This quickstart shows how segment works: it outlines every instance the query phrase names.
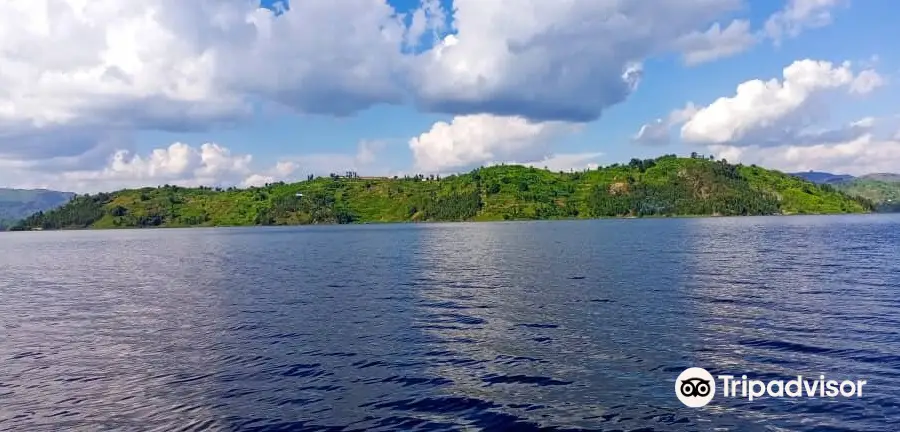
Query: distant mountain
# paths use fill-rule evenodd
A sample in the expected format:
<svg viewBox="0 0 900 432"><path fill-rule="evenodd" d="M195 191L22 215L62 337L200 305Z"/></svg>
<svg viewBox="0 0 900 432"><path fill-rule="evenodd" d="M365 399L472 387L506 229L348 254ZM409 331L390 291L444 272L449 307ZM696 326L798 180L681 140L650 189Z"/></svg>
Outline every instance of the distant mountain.
<svg viewBox="0 0 900 432"><path fill-rule="evenodd" d="M843 174L835 174L824 172L808 171L810 172L802 172L792 173L790 174L818 184L836 184L848 181L853 180L854 176Z"/></svg>
<svg viewBox="0 0 900 432"><path fill-rule="evenodd" d="M890 173L873 173L858 177L858 179L865 180L869 180L885 182L892 183L900 183L900 174Z"/></svg>
<svg viewBox="0 0 900 432"><path fill-rule="evenodd" d="M876 204L876 210L880 212L900 212L900 175L894 174L871 174L847 181L831 185L836 189L851 195L865 198Z"/></svg>
<svg viewBox="0 0 900 432"><path fill-rule="evenodd" d="M40 189L36 190L6 189L0 188L0 230L24 218L37 212L51 210L61 206L69 202L75 195L74 193L53 191Z"/></svg>
<svg viewBox="0 0 900 432"><path fill-rule="evenodd" d="M876 206L876 211L883 212L900 212L900 174L888 173L875 173L863 175L858 177L842 174L835 174L824 172L809 171L805 172L792 173L791 175L819 184L826 184L850 195L864 198L873 202Z"/></svg>

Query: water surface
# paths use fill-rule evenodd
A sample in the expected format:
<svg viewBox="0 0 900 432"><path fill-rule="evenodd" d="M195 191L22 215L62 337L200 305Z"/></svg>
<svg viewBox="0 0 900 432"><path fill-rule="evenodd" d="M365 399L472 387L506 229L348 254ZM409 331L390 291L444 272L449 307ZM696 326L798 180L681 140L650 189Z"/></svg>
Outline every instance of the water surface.
<svg viewBox="0 0 900 432"><path fill-rule="evenodd" d="M596 221L12 233L0 235L0 430L246 430L250 431L449 430L895 430L900 414L900 217L868 216L615 220ZM789 379L799 375L868 380L860 399L716 399L702 410L683 407L673 394L675 376L688 366L703 366L712 372Z"/></svg>

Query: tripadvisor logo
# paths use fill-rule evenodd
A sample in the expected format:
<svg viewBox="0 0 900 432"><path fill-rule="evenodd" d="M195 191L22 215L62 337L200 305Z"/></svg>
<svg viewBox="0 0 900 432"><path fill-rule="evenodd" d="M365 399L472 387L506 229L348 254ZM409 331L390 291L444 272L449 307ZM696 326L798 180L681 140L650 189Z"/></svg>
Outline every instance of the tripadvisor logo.
<svg viewBox="0 0 900 432"><path fill-rule="evenodd" d="M679 400L688 407L697 408L705 406L712 400L715 393L715 382L711 374L703 368L695 367L687 369L680 374L676 380L675 387L675 393Z"/></svg>
<svg viewBox="0 0 900 432"><path fill-rule="evenodd" d="M805 379L801 374L790 380L771 380L767 382L762 380L748 379L747 375L742 375L739 379L732 375L719 375L723 397L739 397L746 398L750 401L765 396L778 398L785 397L797 398L806 397L834 398L839 396L844 397L861 397L866 380L826 380L825 376L821 375L816 379ZM716 390L716 383L712 375L703 368L692 367L683 371L677 378L675 384L675 392L678 399L688 407L697 408L707 405L714 397Z"/></svg>

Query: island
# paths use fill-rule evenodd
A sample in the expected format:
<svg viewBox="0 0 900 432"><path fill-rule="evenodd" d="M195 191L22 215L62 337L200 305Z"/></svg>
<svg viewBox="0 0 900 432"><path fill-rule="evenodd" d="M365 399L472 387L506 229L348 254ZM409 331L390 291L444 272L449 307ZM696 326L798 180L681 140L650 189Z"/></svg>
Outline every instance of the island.
<svg viewBox="0 0 900 432"><path fill-rule="evenodd" d="M665 156L579 171L558 172L518 165L500 165L478 168L468 173L448 176L362 177L353 172L322 177L309 176L306 181L291 183L281 182L243 189L229 188L163 186L78 196L55 210L36 213L16 223L12 230L28 230L277 225L452 221L485 221L627 217L716 216L861 213L873 212L874 204L865 198L849 195L827 184L817 184L798 177L752 165L747 166L694 154L689 157Z"/></svg>

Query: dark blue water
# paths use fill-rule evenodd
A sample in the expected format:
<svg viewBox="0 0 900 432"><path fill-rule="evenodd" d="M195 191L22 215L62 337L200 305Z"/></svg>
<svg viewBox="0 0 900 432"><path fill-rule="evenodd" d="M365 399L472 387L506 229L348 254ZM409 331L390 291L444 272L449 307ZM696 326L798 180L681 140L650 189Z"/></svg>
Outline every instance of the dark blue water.
<svg viewBox="0 0 900 432"><path fill-rule="evenodd" d="M382 430L896 430L900 418L900 218L888 216L693 219L83 232L12 233L0 235L0 430L178 430L319 431ZM828 399L715 399L701 410L684 407L674 396L675 376L688 366L703 366L712 372L789 379L799 375L868 380L863 397Z"/></svg>

